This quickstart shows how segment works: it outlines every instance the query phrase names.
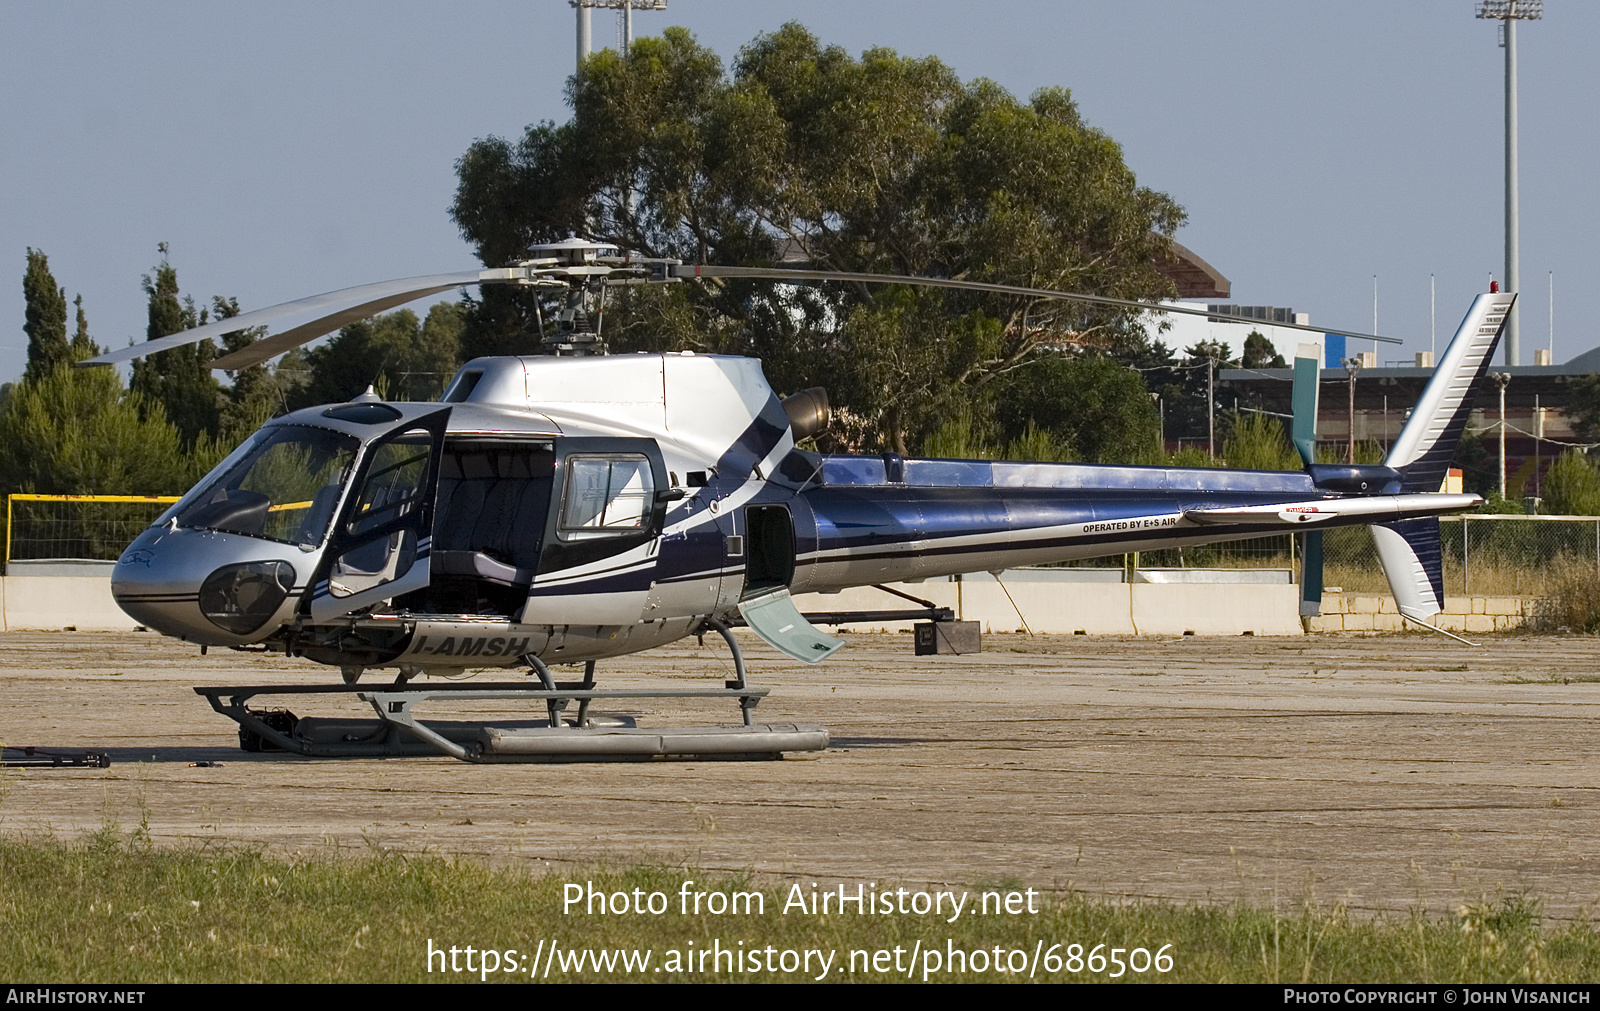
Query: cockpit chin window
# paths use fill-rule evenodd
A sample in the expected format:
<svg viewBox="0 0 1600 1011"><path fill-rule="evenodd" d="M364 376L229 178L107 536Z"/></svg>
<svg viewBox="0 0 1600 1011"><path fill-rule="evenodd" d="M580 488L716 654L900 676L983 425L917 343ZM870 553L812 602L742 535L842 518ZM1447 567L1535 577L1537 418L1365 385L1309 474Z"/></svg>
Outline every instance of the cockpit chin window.
<svg viewBox="0 0 1600 1011"><path fill-rule="evenodd" d="M233 533L308 547L321 545L332 520L342 487L360 444L353 436L322 429L286 425L269 430L238 462L207 485L176 517L179 527Z"/></svg>

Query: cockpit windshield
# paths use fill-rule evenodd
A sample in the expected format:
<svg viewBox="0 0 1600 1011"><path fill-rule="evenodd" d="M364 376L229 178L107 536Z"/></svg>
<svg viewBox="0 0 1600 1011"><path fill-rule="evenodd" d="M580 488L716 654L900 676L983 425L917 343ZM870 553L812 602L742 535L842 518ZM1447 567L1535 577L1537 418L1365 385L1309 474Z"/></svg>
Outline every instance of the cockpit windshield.
<svg viewBox="0 0 1600 1011"><path fill-rule="evenodd" d="M321 543L333 518L340 492L360 444L355 437L324 429L286 425L263 432L249 451L196 495L177 517L179 527L227 532L312 547Z"/></svg>

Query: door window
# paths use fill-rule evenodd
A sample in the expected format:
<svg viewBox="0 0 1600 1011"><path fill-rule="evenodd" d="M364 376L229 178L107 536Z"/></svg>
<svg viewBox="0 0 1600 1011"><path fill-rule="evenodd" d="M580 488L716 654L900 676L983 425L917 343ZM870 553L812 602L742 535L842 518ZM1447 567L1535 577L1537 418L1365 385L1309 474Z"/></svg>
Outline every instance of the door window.
<svg viewBox="0 0 1600 1011"><path fill-rule="evenodd" d="M408 572L417 554L417 535L413 529L393 529L393 523L419 510L426 487L434 437L421 429L409 431L376 447L367 474L344 526L349 539L357 539L384 526L393 532L369 540L339 556L329 571L329 592L336 597L344 597L393 581Z"/></svg>
<svg viewBox="0 0 1600 1011"><path fill-rule="evenodd" d="M365 481L346 526L347 534L357 536L410 514L420 506L422 489L427 485L428 466L432 449L432 438L428 432L416 429L379 446L374 453Z"/></svg>

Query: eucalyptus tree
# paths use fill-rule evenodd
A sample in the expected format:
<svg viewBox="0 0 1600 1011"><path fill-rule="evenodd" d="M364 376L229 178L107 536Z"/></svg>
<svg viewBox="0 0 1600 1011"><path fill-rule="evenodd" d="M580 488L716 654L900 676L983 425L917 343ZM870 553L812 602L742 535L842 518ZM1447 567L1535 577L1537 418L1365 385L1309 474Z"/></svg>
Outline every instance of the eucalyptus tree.
<svg viewBox="0 0 1600 1011"><path fill-rule="evenodd" d="M453 216L486 265L516 260L533 244L580 233L650 255L721 264L756 265L785 261L826 269L949 277L1153 300L1173 293L1159 266L1185 214L1169 197L1138 185L1112 138L1084 122L1067 90L1047 87L1023 103L987 79L964 82L940 61L873 48L856 58L791 23L743 48L730 69L682 28L635 42L626 56L607 50L587 59L568 85L571 121L532 125L517 143L494 137L474 143L460 160ZM1136 316L1127 312L971 293L844 284L778 285L728 282L631 290L614 299L603 322L614 348L700 348L757 355L780 390L824 383L847 415L860 420L864 445L907 452L961 404L988 418L1018 375L1065 356L1141 349L1147 338ZM530 350L536 292L491 289L470 304L462 343L465 355ZM1139 391L1139 422L1154 439L1155 414ZM1068 369L1052 373L1064 383L1086 372ZM1068 400L1083 390L1070 386L1057 392Z"/></svg>

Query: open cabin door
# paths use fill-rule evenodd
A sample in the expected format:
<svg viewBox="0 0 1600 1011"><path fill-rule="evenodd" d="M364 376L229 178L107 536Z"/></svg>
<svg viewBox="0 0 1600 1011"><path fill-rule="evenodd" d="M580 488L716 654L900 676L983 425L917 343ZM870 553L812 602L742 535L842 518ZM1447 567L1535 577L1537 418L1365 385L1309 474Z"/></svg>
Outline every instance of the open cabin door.
<svg viewBox="0 0 1600 1011"><path fill-rule="evenodd" d="M745 538L746 562L744 588L740 598L739 610L747 625L772 646L791 657L809 663L818 663L843 647L844 641L820 632L799 613L789 593L796 567L796 547L792 514L784 505L752 505L745 508Z"/></svg>
<svg viewBox="0 0 1600 1011"><path fill-rule="evenodd" d="M380 424L386 411L393 415L387 431L366 443L310 591L308 612L313 621L326 621L427 586L430 578L429 558L440 461L449 411L379 403L357 403L328 409L331 416L352 420L330 412L364 412Z"/></svg>
<svg viewBox="0 0 1600 1011"><path fill-rule="evenodd" d="M550 512L539 563L520 621L525 624L596 626L634 625L642 620L654 579L663 522L671 494L660 449L651 439L564 437L555 440L555 469Z"/></svg>

